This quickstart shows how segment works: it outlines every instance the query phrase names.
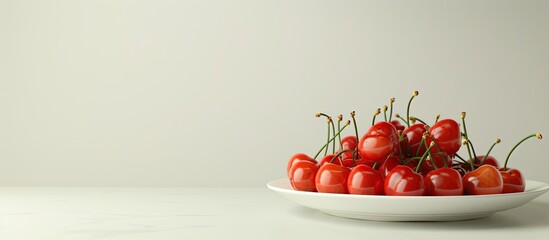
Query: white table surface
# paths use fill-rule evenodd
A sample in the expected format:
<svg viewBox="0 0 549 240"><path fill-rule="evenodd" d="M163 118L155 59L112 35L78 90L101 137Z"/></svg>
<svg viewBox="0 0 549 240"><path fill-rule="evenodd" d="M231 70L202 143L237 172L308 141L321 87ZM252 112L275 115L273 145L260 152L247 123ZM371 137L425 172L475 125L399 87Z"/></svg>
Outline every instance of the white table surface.
<svg viewBox="0 0 549 240"><path fill-rule="evenodd" d="M338 218L299 206L266 188L63 188L41 187L0 187L0 239L72 239L223 239L373 239L431 239L437 237L446 239L488 239L494 236L504 236L508 239L543 239L549 236L549 194L544 195L521 207L501 212L484 219L456 222L377 222Z"/></svg>

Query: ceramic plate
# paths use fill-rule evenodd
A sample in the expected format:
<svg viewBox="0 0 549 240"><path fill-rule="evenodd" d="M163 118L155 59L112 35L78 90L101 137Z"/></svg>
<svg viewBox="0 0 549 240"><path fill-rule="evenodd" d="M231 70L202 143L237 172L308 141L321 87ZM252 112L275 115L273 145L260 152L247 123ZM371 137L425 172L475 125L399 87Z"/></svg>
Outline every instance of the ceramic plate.
<svg viewBox="0 0 549 240"><path fill-rule="evenodd" d="M538 181L526 180L526 192L519 193L484 195L447 196L382 196L338 194L299 191L293 190L288 179L281 179L268 182L267 187L300 205L321 211L331 215L342 217L378 221L451 221L475 219L491 216L496 212L518 207L549 191L549 185Z"/></svg>

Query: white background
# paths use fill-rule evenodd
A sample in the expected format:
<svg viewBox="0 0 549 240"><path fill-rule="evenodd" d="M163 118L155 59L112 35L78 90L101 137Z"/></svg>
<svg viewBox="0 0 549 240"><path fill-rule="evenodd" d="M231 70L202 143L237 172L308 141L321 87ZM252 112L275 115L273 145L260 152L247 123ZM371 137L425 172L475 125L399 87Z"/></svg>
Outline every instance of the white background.
<svg viewBox="0 0 549 240"><path fill-rule="evenodd" d="M549 1L255 1L249 0L227 1L2 1L0 5L0 185L81 186L264 186L267 181L285 176L286 162L296 152L315 153L325 139L325 121L314 117L319 110L335 116L356 110L361 133L366 131L374 109L388 103L389 98L396 97L395 112L404 114L406 102L414 89L421 92L412 105L412 114L432 122L434 114L458 120L460 112L467 111L469 132L478 152L485 152L497 136L504 141L492 152L501 162L514 143L534 132L549 134L549 96ZM521 169L528 179L549 182L548 139L526 141L513 155L510 166Z"/></svg>

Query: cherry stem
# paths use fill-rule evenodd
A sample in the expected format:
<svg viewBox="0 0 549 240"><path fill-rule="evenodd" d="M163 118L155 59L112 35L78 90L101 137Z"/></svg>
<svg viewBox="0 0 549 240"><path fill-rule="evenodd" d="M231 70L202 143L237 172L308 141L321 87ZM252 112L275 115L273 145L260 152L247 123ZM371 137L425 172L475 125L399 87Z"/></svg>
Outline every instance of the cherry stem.
<svg viewBox="0 0 549 240"><path fill-rule="evenodd" d="M429 125L424 121L416 117L412 116L410 116L410 120L413 122L418 121L427 126Z"/></svg>
<svg viewBox="0 0 549 240"><path fill-rule="evenodd" d="M419 92L418 91L414 91L411 98L410 99L407 106L407 113L406 118L408 120L405 121L408 127L410 127L410 115L409 115L411 103L414 98L419 95Z"/></svg>
<svg viewBox="0 0 549 240"><path fill-rule="evenodd" d="M337 132L335 136L334 136L325 144L324 145L316 154L313 159L315 159L315 161L318 156L319 156L322 151L323 150L328 147L329 143L334 140L337 136L339 136L344 129L349 125L350 125L350 121L348 120L344 126L342 127L340 131Z"/></svg>
<svg viewBox="0 0 549 240"><path fill-rule="evenodd" d="M357 143L359 140L359 136L356 122L355 115L355 111L352 111L350 114L353 121L353 122L356 138Z"/></svg>
<svg viewBox="0 0 549 240"><path fill-rule="evenodd" d="M440 114L436 114L435 117L435 123L437 123L440 117Z"/></svg>
<svg viewBox="0 0 549 240"><path fill-rule="evenodd" d="M341 129L341 121L343 120L343 116L340 114L338 117L338 133ZM341 135L338 136L339 140L340 149L343 149L341 137ZM335 131L334 134L335 136Z"/></svg>
<svg viewBox="0 0 549 240"><path fill-rule="evenodd" d="M528 139L533 137L537 137L538 139L542 139L542 135L540 133L537 133L530 135L526 137L517 143L511 150L507 156L504 165L503 170L506 171L507 169L507 167L508 161L510 157L513 152L520 144Z"/></svg>
<svg viewBox="0 0 549 240"><path fill-rule="evenodd" d="M398 114L395 114L395 117L400 119L401 120L405 123L408 122Z"/></svg>
<svg viewBox="0 0 549 240"><path fill-rule="evenodd" d="M483 165L486 160L488 157L490 153L496 144L500 143L501 141L498 137L493 144L491 146L488 151L485 155L483 159L481 160L479 164L482 165Z"/></svg>
<svg viewBox="0 0 549 240"><path fill-rule="evenodd" d="M470 157L471 161L469 161L471 167L471 171L475 170L474 169L473 160L470 147L469 145L469 141L467 139L463 139L462 144L467 146L467 151L468 149L469 159Z"/></svg>
<svg viewBox="0 0 549 240"><path fill-rule="evenodd" d="M391 98L390 101L390 109L389 118L389 122L392 120L393 106L394 101L395 103L395 98Z"/></svg>
<svg viewBox="0 0 549 240"><path fill-rule="evenodd" d="M330 161L330 163L333 163L333 161L344 153L346 152L350 152L354 150L344 150L338 153L338 154L333 156Z"/></svg>
<svg viewBox="0 0 549 240"><path fill-rule="evenodd" d="M467 147L469 152L471 150L468 148L472 148L473 154L472 156L471 153L469 153L471 161L477 160L477 156L473 146L469 139L467 132L466 124L465 122L466 112L462 112L461 115L462 122L464 131L463 134L463 135L467 141ZM473 157L474 155L474 159Z"/></svg>
<svg viewBox="0 0 549 240"><path fill-rule="evenodd" d="M468 163L466 160L456 153L454 155L458 158L464 163Z"/></svg>
<svg viewBox="0 0 549 240"><path fill-rule="evenodd" d="M380 107L379 109L378 107L375 112L372 120L372 125L371 123L372 127L375 123L375 122L377 115L379 115L381 111Z"/></svg>
<svg viewBox="0 0 549 240"><path fill-rule="evenodd" d="M422 156L420 160L419 159L418 164L415 170L416 173L419 172L421 165L424 159L430 154L430 150L433 145L432 143L431 146L429 146L426 150L426 151Z"/></svg>
<svg viewBox="0 0 549 240"><path fill-rule="evenodd" d="M418 144L418 148L416 152L415 156L418 156L420 152L421 148L422 145L426 145L426 138L424 135L421 140L419 146Z"/></svg>
<svg viewBox="0 0 549 240"><path fill-rule="evenodd" d="M334 124L331 117L329 115L322 113L317 113L316 116L317 117L323 116L326 117L328 125L327 143L329 144L331 135L330 130L330 124L331 126L335 137L335 129ZM334 141L332 152L333 154L335 151L335 143ZM325 149L325 151L324 155L327 155L329 148L329 147Z"/></svg>
<svg viewBox="0 0 549 240"><path fill-rule="evenodd" d="M388 107L389 106L385 105L383 107L384 121L387 122L387 113Z"/></svg>

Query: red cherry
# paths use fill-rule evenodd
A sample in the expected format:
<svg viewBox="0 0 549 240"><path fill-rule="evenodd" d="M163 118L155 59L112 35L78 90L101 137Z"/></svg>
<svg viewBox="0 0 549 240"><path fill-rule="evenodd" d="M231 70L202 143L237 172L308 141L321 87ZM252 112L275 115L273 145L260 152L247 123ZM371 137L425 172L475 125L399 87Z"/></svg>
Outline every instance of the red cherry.
<svg viewBox="0 0 549 240"><path fill-rule="evenodd" d="M321 166L325 164L325 163L329 163L335 155L336 154L328 154L323 157L318 164L318 166ZM331 162L335 164L341 165L341 159L338 157Z"/></svg>
<svg viewBox="0 0 549 240"><path fill-rule="evenodd" d="M410 167L401 165L392 169L386 177L384 181L384 190L386 195L405 196L419 196L424 195L425 187L422 175L419 174L413 171Z"/></svg>
<svg viewBox="0 0 549 240"><path fill-rule="evenodd" d="M456 170L449 168L438 168L438 169L431 171L425 175L424 180L426 192L426 195L441 196L463 195L463 190L462 179L460 173Z"/></svg>
<svg viewBox="0 0 549 240"><path fill-rule="evenodd" d="M369 166L365 165L358 165L352 169L348 177L347 184L348 190L350 194L375 195L384 195L384 188L383 184L384 182L382 174L378 171Z"/></svg>
<svg viewBox="0 0 549 240"><path fill-rule="evenodd" d="M403 131L405 130L405 126L400 123L400 121L399 121L395 119L396 120L392 120L390 123L398 130L396 131Z"/></svg>
<svg viewBox="0 0 549 240"><path fill-rule="evenodd" d="M356 136L355 136L352 135L344 137L341 141L342 149L339 150L352 150L356 149L358 144L358 140Z"/></svg>
<svg viewBox="0 0 549 240"><path fill-rule="evenodd" d="M315 160L307 155L308 154L300 153L296 153L298 154L294 154L288 161L287 168L287 172L288 176L290 176L289 172L291 168L295 162L295 161L299 160L303 160L310 161L316 164L317 164L316 160Z"/></svg>
<svg viewBox="0 0 549 240"><path fill-rule="evenodd" d="M394 168L399 165L401 165L401 158L395 155L389 157L379 166L378 170L384 177Z"/></svg>
<svg viewBox="0 0 549 240"><path fill-rule="evenodd" d="M399 141L399 140L396 128L391 124L387 122L381 121L382 122L378 122L369 128L365 135L390 137L389 138L393 141L393 144L398 145Z"/></svg>
<svg viewBox="0 0 549 240"><path fill-rule="evenodd" d="M449 154L455 154L460 148L462 144L461 139L461 132L459 124L455 121L451 119L443 119L434 124L430 127L429 132L431 137L427 139L428 146L433 138L436 142L440 150Z"/></svg>
<svg viewBox="0 0 549 240"><path fill-rule="evenodd" d="M395 151L395 145L393 141L389 137L378 135L364 135L361 139L358 146L358 150L361 157L365 161L370 163L379 162L380 165L384 159L385 160L389 155Z"/></svg>
<svg viewBox="0 0 549 240"><path fill-rule="evenodd" d="M486 159L484 155L481 155L477 156L477 161L472 162L476 165L480 165L481 162L485 162L483 163L485 164L491 165L497 168L501 167L500 166L499 163L495 157L489 155Z"/></svg>
<svg viewBox="0 0 549 240"><path fill-rule="evenodd" d="M348 193L347 182L348 176L351 170L349 168L339 165L331 163L326 163L320 167L316 175L315 180L316 187L318 192L329 193L341 193L343 194Z"/></svg>
<svg viewBox="0 0 549 240"><path fill-rule="evenodd" d="M523 176L519 170L511 168L507 168L507 170L500 168L499 170L503 180L503 188L502 193L506 193L523 192L525 191L525 181Z"/></svg>
<svg viewBox="0 0 549 240"><path fill-rule="evenodd" d="M503 188L503 181L502 176L498 170L494 166L490 165L483 165L473 171L466 173L463 177L462 182L465 194L475 195L494 194L498 194L502 192Z"/></svg>
<svg viewBox="0 0 549 240"><path fill-rule="evenodd" d="M426 131L425 125L420 123L418 123L411 126L403 131L403 134L405 134L408 140L408 144L410 149L410 156L420 156L424 153L426 148L424 144L420 144L422 140L423 136L423 135ZM418 149L420 149L419 153L418 154Z"/></svg>
<svg viewBox="0 0 549 240"><path fill-rule="evenodd" d="M426 158L421 164L421 168L420 166L421 171L424 175L436 169L437 168L448 167L452 166L452 158L447 154L443 152L439 153L441 154L431 154L431 158Z"/></svg>
<svg viewBox="0 0 549 240"><path fill-rule="evenodd" d="M295 190L304 191L316 192L315 178L319 168L316 164L310 161L304 160L297 160L290 169L289 174L290 183Z"/></svg>

